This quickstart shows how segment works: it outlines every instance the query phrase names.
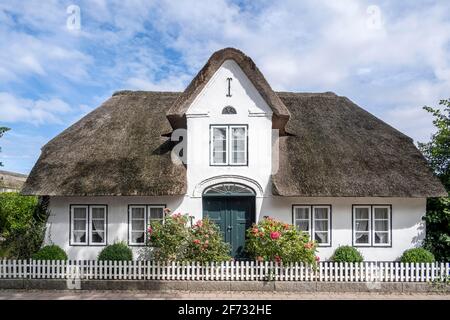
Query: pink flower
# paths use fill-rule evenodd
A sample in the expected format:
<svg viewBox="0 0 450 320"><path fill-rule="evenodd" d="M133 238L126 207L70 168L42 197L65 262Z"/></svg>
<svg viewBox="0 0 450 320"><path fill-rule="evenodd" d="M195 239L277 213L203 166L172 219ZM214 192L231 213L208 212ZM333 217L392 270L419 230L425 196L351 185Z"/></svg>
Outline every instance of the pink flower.
<svg viewBox="0 0 450 320"><path fill-rule="evenodd" d="M148 228L148 232L150 235L153 231L152 227L150 225Z"/></svg>
<svg viewBox="0 0 450 320"><path fill-rule="evenodd" d="M309 242L305 244L304 247L308 249L311 249L313 247L313 243L311 242Z"/></svg>
<svg viewBox="0 0 450 320"><path fill-rule="evenodd" d="M279 238L281 236L280 232L276 231L272 231L270 234L271 239L275 240Z"/></svg>
<svg viewBox="0 0 450 320"><path fill-rule="evenodd" d="M316 262L319 262L320 261L320 257L318 256L315 257Z"/></svg>
<svg viewBox="0 0 450 320"><path fill-rule="evenodd" d="M253 234L257 234L259 232L258 228L253 228L252 231Z"/></svg>
<svg viewBox="0 0 450 320"><path fill-rule="evenodd" d="M196 222L195 226L198 227L202 227L203 223L202 220L200 220Z"/></svg>
<svg viewBox="0 0 450 320"><path fill-rule="evenodd" d="M275 256L275 260L277 263L281 262L281 257L277 255Z"/></svg>
<svg viewBox="0 0 450 320"><path fill-rule="evenodd" d="M195 239L194 241L193 239L193 243L198 245L199 243L200 245L200 240L199 239Z"/></svg>

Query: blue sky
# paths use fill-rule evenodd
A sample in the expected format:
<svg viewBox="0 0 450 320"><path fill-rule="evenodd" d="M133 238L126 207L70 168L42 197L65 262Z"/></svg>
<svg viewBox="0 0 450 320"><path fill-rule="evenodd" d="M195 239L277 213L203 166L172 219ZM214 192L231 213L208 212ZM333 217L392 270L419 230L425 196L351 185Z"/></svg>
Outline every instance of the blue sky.
<svg viewBox="0 0 450 320"><path fill-rule="evenodd" d="M98 0L80 1L34 0L24 1L0 0L0 124L12 128L0 141L0 158L5 170L28 173L39 155L41 147L56 135L106 100L113 92L122 89L172 91L182 91L213 52L227 46L237 47L253 58L273 88L282 91L316 92L331 91L345 96L417 141L427 141L433 132L432 118L420 108L424 105L436 106L439 100L450 96L450 1L300 1L294 0L265 1L177 1L108 1ZM80 30L66 26L71 14L66 11L71 4L80 7Z"/></svg>

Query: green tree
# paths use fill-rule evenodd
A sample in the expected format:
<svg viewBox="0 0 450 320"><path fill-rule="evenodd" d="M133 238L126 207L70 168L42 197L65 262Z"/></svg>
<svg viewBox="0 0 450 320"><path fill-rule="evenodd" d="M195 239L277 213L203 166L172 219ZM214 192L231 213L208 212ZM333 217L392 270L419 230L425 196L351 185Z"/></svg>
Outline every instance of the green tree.
<svg viewBox="0 0 450 320"><path fill-rule="evenodd" d="M3 135L3 134L9 130L10 130L10 128L4 127L0 127L0 139ZM0 162L0 167L3 166L2 162ZM1 148L0 146L0 150L1 152Z"/></svg>
<svg viewBox="0 0 450 320"><path fill-rule="evenodd" d="M437 129L437 132L431 136L431 141L427 143L419 143L419 148L436 174L449 192L450 190L450 99L439 101L441 108L435 109L425 106L424 110L430 112L434 117L433 123ZM424 247L432 252L438 261L450 261L450 193L449 197L437 198L429 198L427 202L427 212L425 217L427 232Z"/></svg>

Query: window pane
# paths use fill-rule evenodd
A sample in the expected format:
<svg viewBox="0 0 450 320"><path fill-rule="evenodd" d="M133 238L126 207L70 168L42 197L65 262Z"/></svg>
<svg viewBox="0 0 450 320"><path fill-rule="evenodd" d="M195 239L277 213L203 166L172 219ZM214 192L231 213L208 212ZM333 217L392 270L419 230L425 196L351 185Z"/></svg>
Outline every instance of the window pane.
<svg viewBox="0 0 450 320"><path fill-rule="evenodd" d="M226 128L214 128L213 131L213 139L216 140L226 140Z"/></svg>
<svg viewBox="0 0 450 320"><path fill-rule="evenodd" d="M73 218L76 219L86 219L87 215L87 208L74 208L73 211Z"/></svg>
<svg viewBox="0 0 450 320"><path fill-rule="evenodd" d="M309 221L301 220L297 220L296 223L296 225L299 230L308 232L309 230Z"/></svg>
<svg viewBox="0 0 450 320"><path fill-rule="evenodd" d="M132 230L141 231L141 230L145 230L145 224L144 220L132 220L131 224L132 226Z"/></svg>
<svg viewBox="0 0 450 320"><path fill-rule="evenodd" d="M219 164L223 164L226 163L226 152L218 152L214 151L213 154L213 163Z"/></svg>
<svg viewBox="0 0 450 320"><path fill-rule="evenodd" d="M328 229L328 221L315 221L315 231L327 231Z"/></svg>
<svg viewBox="0 0 450 320"><path fill-rule="evenodd" d="M150 220L162 220L163 218L163 208L150 208Z"/></svg>
<svg viewBox="0 0 450 320"><path fill-rule="evenodd" d="M246 162L245 157L246 156L245 152L233 152L232 155L232 163L239 164L244 163Z"/></svg>
<svg viewBox="0 0 450 320"><path fill-rule="evenodd" d="M235 140L244 140L246 137L246 133L245 135L246 128L242 127L243 128L232 128L232 139Z"/></svg>
<svg viewBox="0 0 450 320"><path fill-rule="evenodd" d="M369 235L368 233L356 232L355 235L355 243L362 244L368 244L369 242Z"/></svg>
<svg viewBox="0 0 450 320"><path fill-rule="evenodd" d="M86 243L86 232L84 231L74 231L73 234L73 241L76 243Z"/></svg>
<svg viewBox="0 0 450 320"><path fill-rule="evenodd" d="M385 244L389 243L389 233L387 232L376 232L375 235L375 243L380 244Z"/></svg>
<svg viewBox="0 0 450 320"><path fill-rule="evenodd" d="M131 242L134 243L144 243L144 232L132 232L131 235Z"/></svg>
<svg viewBox="0 0 450 320"><path fill-rule="evenodd" d="M231 151L232 153L231 158L231 162L234 164L244 164L246 161L246 128L231 128Z"/></svg>
<svg viewBox="0 0 450 320"><path fill-rule="evenodd" d="M374 208L374 218L377 219L388 219L388 208Z"/></svg>
<svg viewBox="0 0 450 320"><path fill-rule="evenodd" d="M319 243L328 243L328 233L324 232L315 232L315 240Z"/></svg>
<svg viewBox="0 0 450 320"><path fill-rule="evenodd" d="M74 220L73 223L73 230L81 231L85 231L86 229L86 220Z"/></svg>
<svg viewBox="0 0 450 320"><path fill-rule="evenodd" d="M296 218L297 219L309 219L309 208L295 208Z"/></svg>
<svg viewBox="0 0 450 320"><path fill-rule="evenodd" d="M92 208L92 219L104 219L105 215L105 208Z"/></svg>
<svg viewBox="0 0 450 320"><path fill-rule="evenodd" d="M328 219L328 208L314 208L314 218L317 219Z"/></svg>
<svg viewBox="0 0 450 320"><path fill-rule="evenodd" d="M389 221L387 220L382 220L380 221L375 221L375 231L388 231L389 229Z"/></svg>
<svg viewBox="0 0 450 320"><path fill-rule="evenodd" d="M141 207L136 207L138 208L132 208L132 219L145 219L145 208Z"/></svg>
<svg viewBox="0 0 450 320"><path fill-rule="evenodd" d="M358 220L360 221L355 221L355 227L356 231L369 231L369 221L367 220Z"/></svg>
<svg viewBox="0 0 450 320"><path fill-rule="evenodd" d="M102 231L94 231L92 234L92 243L104 243L104 232Z"/></svg>
<svg viewBox="0 0 450 320"><path fill-rule="evenodd" d="M227 145L227 128L213 128L213 139L212 143L213 151L213 163L218 164L224 164L228 161L226 161L227 153L226 155Z"/></svg>
<svg viewBox="0 0 450 320"><path fill-rule="evenodd" d="M104 230L105 220L92 220L92 231L102 231Z"/></svg>
<svg viewBox="0 0 450 320"><path fill-rule="evenodd" d="M369 208L355 208L355 219L369 219Z"/></svg>

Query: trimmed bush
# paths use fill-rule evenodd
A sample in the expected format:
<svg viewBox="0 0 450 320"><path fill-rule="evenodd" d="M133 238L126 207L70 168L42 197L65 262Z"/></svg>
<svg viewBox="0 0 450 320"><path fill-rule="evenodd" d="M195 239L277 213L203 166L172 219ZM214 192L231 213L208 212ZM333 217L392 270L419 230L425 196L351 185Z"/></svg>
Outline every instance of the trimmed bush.
<svg viewBox="0 0 450 320"><path fill-rule="evenodd" d="M404 251L404 252L400 259L401 262L408 263L430 263L435 262L435 258L433 254L429 251L423 248L413 248L415 249L411 249Z"/></svg>
<svg viewBox="0 0 450 320"><path fill-rule="evenodd" d="M332 261L337 262L343 262L358 263L363 261L363 257L361 253L355 248L350 246L339 246L335 251L332 257L331 258Z"/></svg>
<svg viewBox="0 0 450 320"><path fill-rule="evenodd" d="M56 245L47 245L42 248L36 253L32 256L33 259L38 260L67 260L68 258L66 252L60 247Z"/></svg>
<svg viewBox="0 0 450 320"><path fill-rule="evenodd" d="M132 251L125 243L121 242L106 246L100 253L99 252L98 259L99 261L103 260L104 261L128 261L133 260L133 255Z"/></svg>

